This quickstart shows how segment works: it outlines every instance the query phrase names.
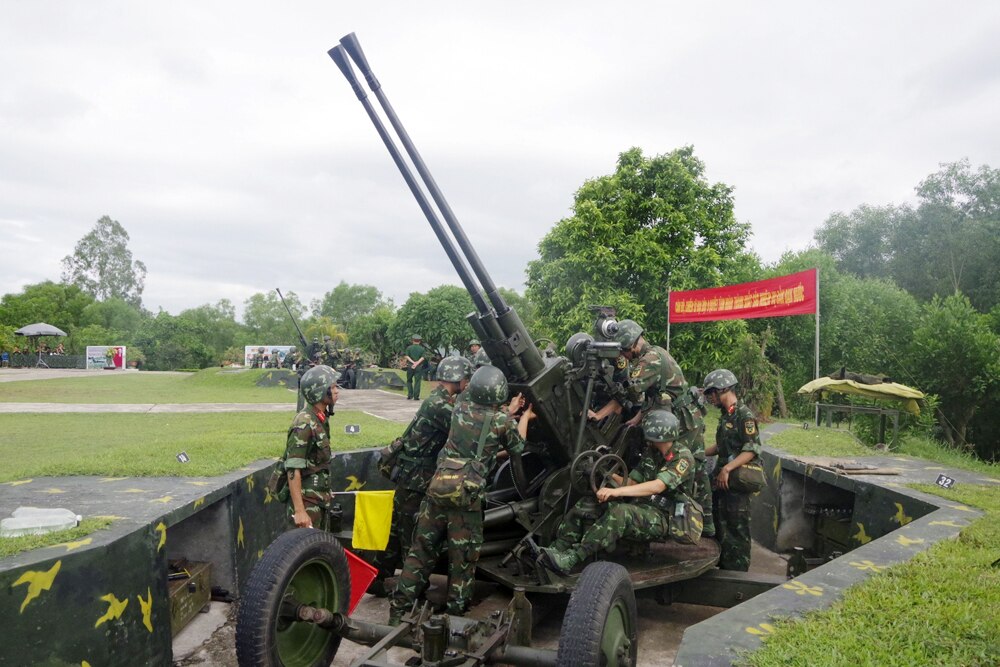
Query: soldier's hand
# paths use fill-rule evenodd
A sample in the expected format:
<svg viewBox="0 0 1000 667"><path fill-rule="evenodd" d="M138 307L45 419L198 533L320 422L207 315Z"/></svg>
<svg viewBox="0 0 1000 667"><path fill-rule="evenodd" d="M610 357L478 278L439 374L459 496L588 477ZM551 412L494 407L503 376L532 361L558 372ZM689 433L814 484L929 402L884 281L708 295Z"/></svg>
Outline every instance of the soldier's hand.
<svg viewBox="0 0 1000 667"><path fill-rule="evenodd" d="M296 527L305 528L311 528L313 527L311 519L306 511L302 510L294 513L293 519Z"/></svg>
<svg viewBox="0 0 1000 667"><path fill-rule="evenodd" d="M718 475L716 480L717 484L717 488L720 488L724 490L728 490L729 488L728 480L729 476L729 471L724 467L722 467Z"/></svg>
<svg viewBox="0 0 1000 667"><path fill-rule="evenodd" d="M627 421L626 420L626 425L631 426L635 426L639 425L643 414L639 411L636 415Z"/></svg>
<svg viewBox="0 0 1000 667"><path fill-rule="evenodd" d="M596 491L597 498L599 502L605 502L611 498L618 496L618 489L614 488L606 487L601 487Z"/></svg>

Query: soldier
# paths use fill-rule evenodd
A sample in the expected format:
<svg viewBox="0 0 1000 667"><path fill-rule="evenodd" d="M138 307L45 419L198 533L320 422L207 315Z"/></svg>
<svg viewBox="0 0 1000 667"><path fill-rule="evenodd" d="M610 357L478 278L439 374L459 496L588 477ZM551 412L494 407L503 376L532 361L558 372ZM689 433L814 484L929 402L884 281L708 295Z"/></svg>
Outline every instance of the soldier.
<svg viewBox="0 0 1000 667"><path fill-rule="evenodd" d="M334 367L340 365L341 361L341 355L339 350L337 350L336 345L331 339L331 335L324 335L323 351L325 364Z"/></svg>
<svg viewBox="0 0 1000 667"><path fill-rule="evenodd" d="M475 371L464 394L456 400L448 438L441 453L437 469L420 508L410 550L390 602L390 625L398 624L403 614L427 589L429 577L443 550L447 549L449 564L449 580L447 610L449 614L463 614L471 599L476 567L483 538L483 511L486 471L491 469L501 448L510 453L515 474L520 470L520 454L523 450L528 424L535 416L531 405L527 405L516 423L513 416L525 405L520 393L511 400L505 412L500 406L508 397L508 383L499 369L488 367ZM455 485L447 490L435 487L439 479L451 481Z"/></svg>
<svg viewBox="0 0 1000 667"><path fill-rule="evenodd" d="M475 368L477 369L481 368L485 366L491 365L490 359L488 355L484 349L480 347L475 354L472 360Z"/></svg>
<svg viewBox="0 0 1000 667"><path fill-rule="evenodd" d="M422 377L426 363L427 350L421 345L422 337L418 334L411 335L411 345L407 347L404 353L404 361L406 373L407 397L408 400L420 400L420 389Z"/></svg>
<svg viewBox="0 0 1000 667"><path fill-rule="evenodd" d="M380 571L368 592L385 597L385 579L393 575L409 551L417 514L429 483L437 465L437 457L449 434L456 395L467 388L472 372L472 365L466 358L448 357L441 362L438 369L439 384L423 402L402 437L402 447L395 466L390 473L390 479L395 485L392 524L388 546L376 556L374 564Z"/></svg>
<svg viewBox="0 0 1000 667"><path fill-rule="evenodd" d="M693 453L696 463L695 475L696 483L695 498L704 509L704 535L710 537L716 534L712 508L711 487L706 460L704 438L706 410L697 394L691 390L679 365L665 349L649 344L644 337L642 327L634 320L626 319L619 322L617 339L622 349L622 356L629 362L627 388L597 412L589 414L592 419L601 419L613 412L621 412L623 403L638 406L638 412L625 423L635 426L650 409L663 408L671 411L678 419L680 432L677 441Z"/></svg>
<svg viewBox="0 0 1000 667"><path fill-rule="evenodd" d="M272 348L271 353L270 360L268 366L270 368L281 368L281 357L278 348Z"/></svg>
<svg viewBox="0 0 1000 667"><path fill-rule="evenodd" d="M296 346L290 346L290 347L283 360L283 367L287 369L293 369L295 365L296 361L297 354L297 350Z"/></svg>
<svg viewBox="0 0 1000 667"><path fill-rule="evenodd" d="M307 406L295 416L288 432L283 464L287 474L289 495L288 516L294 527L314 527L328 531L330 524L330 512L331 490L329 477L330 447L330 421L338 395L337 381L339 374L328 366L320 365L308 370L301 379L299 390Z"/></svg>
<svg viewBox="0 0 1000 667"><path fill-rule="evenodd" d="M644 417L642 427L647 446L637 467L630 472L626 480L617 475L612 475L616 483L623 486L603 487L597 490L597 500L602 504L613 498L640 498L639 503L615 502L608 505L606 511L589 526L585 526L589 498L581 499L559 526L556 540L548 547L540 549L539 563L560 574L567 575L579 563L601 552L613 552L619 539L625 538L647 542L670 538L685 544L695 544L702 537L701 507L692 498L694 490L694 457L688 449L674 442L679 432L679 421L670 411L655 408Z"/></svg>
<svg viewBox="0 0 1000 667"><path fill-rule="evenodd" d="M316 360L318 355L321 359L322 346L319 342L319 338L314 336L307 352L307 359L310 361Z"/></svg>
<svg viewBox="0 0 1000 667"><path fill-rule="evenodd" d="M709 401L720 408L721 414L716 434L716 442L706 448L706 455L718 454L721 467L715 480L715 514L718 518L718 534L722 549L719 567L726 570L747 571L750 563L751 538L750 533L750 493L733 487L734 471L749 465L758 470L761 444L756 420L752 412L736 395L734 390L738 383L734 374L726 369L716 369L705 377L703 390Z"/></svg>
<svg viewBox="0 0 1000 667"><path fill-rule="evenodd" d="M468 350L465 356L469 361L474 363L475 357L478 352L481 348L480 340L474 339L469 342L468 346Z"/></svg>
<svg viewBox="0 0 1000 667"><path fill-rule="evenodd" d="M264 363L264 352L265 348L261 346L257 350L253 356L252 361L251 368L262 368Z"/></svg>

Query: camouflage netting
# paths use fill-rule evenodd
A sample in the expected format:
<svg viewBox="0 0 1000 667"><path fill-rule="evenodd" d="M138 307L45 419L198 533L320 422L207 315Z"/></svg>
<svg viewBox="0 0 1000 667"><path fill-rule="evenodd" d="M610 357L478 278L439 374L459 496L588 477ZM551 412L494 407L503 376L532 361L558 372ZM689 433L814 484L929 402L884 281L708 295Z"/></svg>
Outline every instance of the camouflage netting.
<svg viewBox="0 0 1000 667"><path fill-rule="evenodd" d="M297 389L298 385L298 375L294 371L283 369L273 369L266 372L257 380L256 385L260 387L268 387L283 386L290 389Z"/></svg>

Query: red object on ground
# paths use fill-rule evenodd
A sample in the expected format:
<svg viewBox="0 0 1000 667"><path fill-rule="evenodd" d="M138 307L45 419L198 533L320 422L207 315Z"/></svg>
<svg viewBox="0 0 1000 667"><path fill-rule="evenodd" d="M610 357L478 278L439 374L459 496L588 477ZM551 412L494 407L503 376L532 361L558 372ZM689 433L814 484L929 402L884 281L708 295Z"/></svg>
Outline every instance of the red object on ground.
<svg viewBox="0 0 1000 667"><path fill-rule="evenodd" d="M350 551L345 548L345 551L348 561L351 586L351 593L348 612L348 615L352 614L357 605L376 576L378 570L374 567Z"/></svg>

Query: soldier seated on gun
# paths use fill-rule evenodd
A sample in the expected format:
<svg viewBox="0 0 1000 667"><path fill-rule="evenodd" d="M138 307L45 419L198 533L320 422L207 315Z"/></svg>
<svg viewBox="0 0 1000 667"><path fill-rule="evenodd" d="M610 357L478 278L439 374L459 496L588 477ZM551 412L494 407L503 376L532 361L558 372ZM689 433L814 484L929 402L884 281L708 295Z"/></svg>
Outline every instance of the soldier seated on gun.
<svg viewBox="0 0 1000 667"><path fill-rule="evenodd" d="M603 487L597 490L597 500L603 504L613 498L632 498L636 503L612 502L589 526L592 501L588 498L581 499L559 526L556 539L550 546L540 549L539 562L544 566L562 575L568 575L576 565L601 552L613 552L621 538L646 542L672 539L684 544L696 544L702 535L702 508L693 500L694 486L694 457L688 449L673 443L679 432L679 422L673 414L663 409L656 409L649 412L641 423L647 446L638 465L624 481L618 474L612 476L618 487Z"/></svg>

